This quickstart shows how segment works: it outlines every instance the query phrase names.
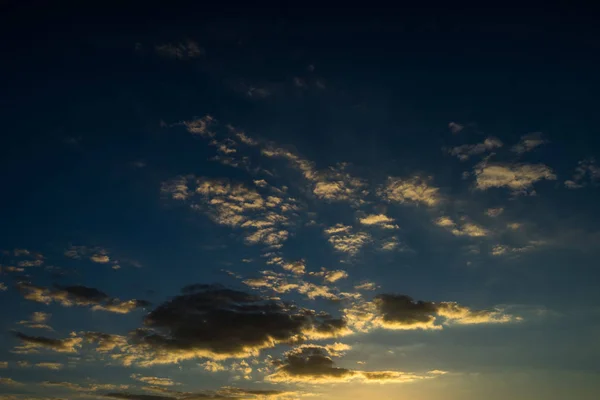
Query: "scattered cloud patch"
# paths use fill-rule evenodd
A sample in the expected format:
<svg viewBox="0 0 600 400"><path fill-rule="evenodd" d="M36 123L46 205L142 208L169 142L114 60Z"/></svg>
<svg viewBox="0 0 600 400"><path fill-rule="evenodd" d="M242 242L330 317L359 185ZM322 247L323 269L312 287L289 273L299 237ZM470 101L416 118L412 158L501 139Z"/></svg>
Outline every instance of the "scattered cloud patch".
<svg viewBox="0 0 600 400"><path fill-rule="evenodd" d="M378 191L378 195L388 202L406 203L410 204L423 205L430 207L438 205L441 201L441 197L439 192L439 188L435 187L430 184L432 178L425 178L418 176L414 176L409 178L403 178L389 177L385 185Z"/></svg>
<svg viewBox="0 0 600 400"><path fill-rule="evenodd" d="M197 58L205 54L204 49L198 45L195 41L189 40L187 42L175 43L168 43L162 44L155 46L155 50L157 54L164 57L173 58L181 60L186 60L190 59Z"/></svg>
<svg viewBox="0 0 600 400"><path fill-rule="evenodd" d="M16 337L21 340L22 345L15 348L15 353L22 354L36 353L41 349L50 350L61 353L76 353L81 346L83 339L73 334L71 337L63 339L56 339L39 336L32 336L19 332L15 332Z"/></svg>
<svg viewBox="0 0 600 400"><path fill-rule="evenodd" d="M471 156L483 154L484 153L502 147L503 143L499 139L492 137L488 137L482 143L471 145L463 145L451 148L447 151L453 156L455 156L461 161L467 161Z"/></svg>
<svg viewBox="0 0 600 400"><path fill-rule="evenodd" d="M543 164L517 164L497 163L493 164L485 162L482 162L475 167L474 171L476 179L475 183L475 187L480 190L486 190L492 188L500 188L507 187L514 195L525 194L535 194L533 187L534 183L543 180L556 180L556 176L553 172L551 168Z"/></svg>
<svg viewBox="0 0 600 400"><path fill-rule="evenodd" d="M522 154L533 150L541 145L542 145L548 142L543 138L543 134L540 132L534 132L522 136L519 142L511 148L511 151L518 154Z"/></svg>
<svg viewBox="0 0 600 400"><path fill-rule="evenodd" d="M486 213L487 216L493 217L497 217L503 213L504 212L504 208L502 207L497 207L495 208L488 208L485 213Z"/></svg>
<svg viewBox="0 0 600 400"><path fill-rule="evenodd" d="M366 216L359 219L359 222L364 225L371 226L377 226L386 229L399 229L398 225L394 224L394 219L389 217L384 214L371 214Z"/></svg>
<svg viewBox="0 0 600 400"><path fill-rule="evenodd" d="M351 226L341 224L337 224L324 230L324 232L328 238L328 240L335 250L353 256L357 254L364 245L371 241L371 236L364 232L354 232Z"/></svg>
<svg viewBox="0 0 600 400"><path fill-rule="evenodd" d="M589 185L597 185L600 181L600 167L596 163L595 158L589 158L579 162L574 174L571 179L564 182L565 187L569 189L577 189L582 188Z"/></svg>

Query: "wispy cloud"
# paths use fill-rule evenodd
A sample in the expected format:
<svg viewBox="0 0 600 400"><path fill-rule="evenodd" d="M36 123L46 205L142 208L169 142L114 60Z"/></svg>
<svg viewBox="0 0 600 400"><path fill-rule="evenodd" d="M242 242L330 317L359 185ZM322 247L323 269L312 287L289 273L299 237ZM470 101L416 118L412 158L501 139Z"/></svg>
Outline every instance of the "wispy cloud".
<svg viewBox="0 0 600 400"><path fill-rule="evenodd" d="M503 144L498 138L492 137L488 137L482 143L471 145L463 145L452 148L448 150L449 154L456 156L459 160L464 161L475 155L479 155L503 146Z"/></svg>
<svg viewBox="0 0 600 400"><path fill-rule="evenodd" d="M589 158L583 160L579 162L571 179L565 181L564 184L566 188L573 189L577 189L582 188L589 185L597 185L600 181L600 167L596 163L595 158Z"/></svg>
<svg viewBox="0 0 600 400"><path fill-rule="evenodd" d="M519 142L511 148L511 151L516 153L521 154L532 151L539 146L548 142L543 138L543 134L540 132L534 132L522 136Z"/></svg>

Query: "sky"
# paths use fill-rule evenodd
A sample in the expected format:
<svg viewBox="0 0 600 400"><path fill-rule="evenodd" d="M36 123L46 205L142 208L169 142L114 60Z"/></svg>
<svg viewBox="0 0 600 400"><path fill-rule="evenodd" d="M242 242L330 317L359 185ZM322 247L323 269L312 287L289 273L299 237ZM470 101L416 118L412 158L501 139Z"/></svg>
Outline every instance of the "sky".
<svg viewBox="0 0 600 400"><path fill-rule="evenodd" d="M597 108L599 36L593 13L576 10L482 10L274 7L128 4L7 1L0 6L2 40L0 166L3 187L0 207L0 399L259 400L322 399L517 400L597 399L600 392L600 301L598 261L600 254L600 140Z"/></svg>

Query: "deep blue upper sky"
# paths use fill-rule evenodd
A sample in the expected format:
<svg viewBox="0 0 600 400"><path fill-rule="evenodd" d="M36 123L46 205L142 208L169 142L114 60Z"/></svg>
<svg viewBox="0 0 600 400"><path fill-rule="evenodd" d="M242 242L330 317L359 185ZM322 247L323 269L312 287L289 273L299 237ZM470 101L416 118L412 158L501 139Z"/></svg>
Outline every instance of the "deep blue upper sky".
<svg viewBox="0 0 600 400"><path fill-rule="evenodd" d="M37 1L5 1L0 7L0 114L3 123L0 138L0 305L0 399L82 398L151 399L294 399L313 394L342 399L594 399L598 395L599 229L600 140L597 108L599 35L592 10L536 8L526 9L300 8L189 4L62 4Z"/></svg>

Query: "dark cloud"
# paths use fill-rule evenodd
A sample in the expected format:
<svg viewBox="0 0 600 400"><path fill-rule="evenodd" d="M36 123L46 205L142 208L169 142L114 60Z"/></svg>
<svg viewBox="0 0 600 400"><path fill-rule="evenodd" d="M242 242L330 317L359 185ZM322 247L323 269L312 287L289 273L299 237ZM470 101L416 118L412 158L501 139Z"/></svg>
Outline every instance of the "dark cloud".
<svg viewBox="0 0 600 400"><path fill-rule="evenodd" d="M414 325L427 324L434 321L437 310L436 304L432 302L420 301L414 301L411 297L406 295L384 294L379 294L374 301L378 310L382 317L384 322L388 322L399 323L405 325Z"/></svg>
<svg viewBox="0 0 600 400"><path fill-rule="evenodd" d="M78 348L81 347L82 339L75 336L63 339L55 339L39 336L30 336L20 332L15 332L16 337L22 341L23 345L16 348L16 353L34 353L41 348L64 353L76 353Z"/></svg>
<svg viewBox="0 0 600 400"><path fill-rule="evenodd" d="M308 383L340 383L356 380L366 383L398 383L415 381L443 375L444 371L431 371L423 373L417 373L397 371L369 371L353 370L337 367L331 357L332 353L327 347L304 345L286 353L284 360L279 360L273 363L277 366L277 371L265 378L269 381L287 383L297 382Z"/></svg>
<svg viewBox="0 0 600 400"><path fill-rule="evenodd" d="M147 315L144 321L144 327L132 332L128 357L123 357L130 362L136 359L146 365L176 362L181 360L199 357L218 359L247 356L280 343L292 344L314 336L331 338L337 336L347 327L344 320L334 318L326 314L318 314L312 311L298 308L293 305L273 300L257 295L230 289L217 285L193 285L182 288L182 294L158 306Z"/></svg>
<svg viewBox="0 0 600 400"><path fill-rule="evenodd" d="M54 302L60 303L64 306L91 306L95 310L101 310L124 314L132 311L138 308L148 307L150 303L144 300L139 300L135 299L122 301L116 298L111 297L98 289L79 285L67 286L56 286L53 288L47 288L30 284L26 282L22 282L18 284L18 288L23 294L26 299L47 304Z"/></svg>

